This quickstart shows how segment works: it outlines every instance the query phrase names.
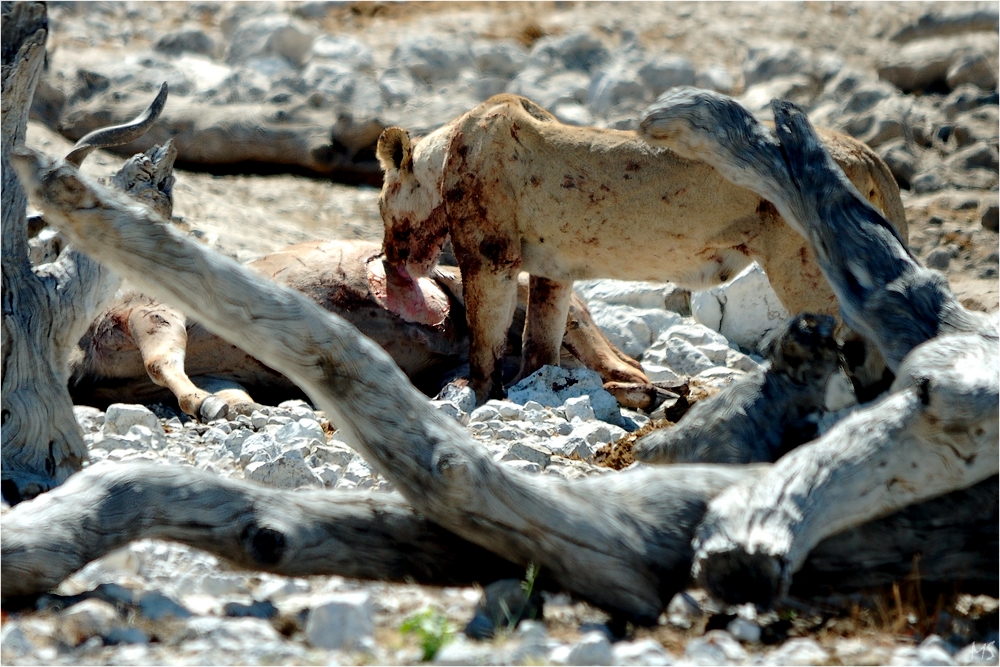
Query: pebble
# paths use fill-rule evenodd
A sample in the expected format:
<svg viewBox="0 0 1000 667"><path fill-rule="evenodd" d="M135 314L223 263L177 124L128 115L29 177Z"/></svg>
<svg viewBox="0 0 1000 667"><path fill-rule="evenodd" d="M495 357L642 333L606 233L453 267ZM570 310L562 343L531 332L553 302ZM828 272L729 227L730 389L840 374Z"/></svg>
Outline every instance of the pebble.
<svg viewBox="0 0 1000 667"><path fill-rule="evenodd" d="M60 614L59 633L61 640L72 646L77 646L92 637L102 637L108 634L119 621L118 613L111 604L97 599L88 599L68 607Z"/></svg>
<svg viewBox="0 0 1000 667"><path fill-rule="evenodd" d="M652 639L645 639L636 641L623 641L615 643L612 647L612 664L619 665L650 666L664 666L676 664L676 658L658 642Z"/></svg>
<svg viewBox="0 0 1000 667"><path fill-rule="evenodd" d="M605 633L600 631L590 631L579 640L570 646L566 658L566 665L613 665L613 655L610 641Z"/></svg>
<svg viewBox="0 0 1000 667"><path fill-rule="evenodd" d="M707 665L740 664L748 658L748 653L732 635L722 630L711 630L701 637L697 637L689 641L685 650L685 657L696 665Z"/></svg>
<svg viewBox="0 0 1000 667"><path fill-rule="evenodd" d="M766 663L776 665L824 665L829 661L829 653L819 645L817 641L811 637L791 638L766 656Z"/></svg>
<svg viewBox="0 0 1000 667"><path fill-rule="evenodd" d="M759 642L761 635L761 627L755 622L738 616L726 626L726 631L742 643L755 643Z"/></svg>

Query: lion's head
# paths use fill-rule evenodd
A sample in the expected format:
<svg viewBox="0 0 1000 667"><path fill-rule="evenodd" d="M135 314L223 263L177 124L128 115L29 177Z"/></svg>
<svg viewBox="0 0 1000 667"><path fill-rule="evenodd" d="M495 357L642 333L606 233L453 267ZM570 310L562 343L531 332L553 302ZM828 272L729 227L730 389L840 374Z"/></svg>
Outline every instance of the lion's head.
<svg viewBox="0 0 1000 667"><path fill-rule="evenodd" d="M413 277L428 276L435 266L448 233L447 220L439 188L447 146L448 130L447 126L419 141L411 141L407 131L397 127L386 128L380 137L377 146L377 156L384 173L383 187L379 197L379 206L385 229L383 248L387 264L397 267L404 267Z"/></svg>

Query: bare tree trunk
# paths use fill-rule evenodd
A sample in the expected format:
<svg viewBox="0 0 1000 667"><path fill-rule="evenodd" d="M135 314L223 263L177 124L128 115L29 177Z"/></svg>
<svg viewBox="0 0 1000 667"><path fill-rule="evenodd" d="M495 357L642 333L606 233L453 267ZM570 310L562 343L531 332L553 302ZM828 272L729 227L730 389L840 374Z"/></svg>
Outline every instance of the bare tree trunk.
<svg viewBox="0 0 1000 667"><path fill-rule="evenodd" d="M5 2L2 7L3 55L2 107L2 291L3 313L2 354L2 431L0 486L4 499L12 503L34 496L58 484L80 468L87 454L67 390L69 354L102 306L112 297L121 280L112 270L68 247L52 262L32 267L29 258L25 195L9 163L11 152L23 144L30 105L44 59L48 19L43 3ZM146 156L136 156L112 180L116 186L169 213L174 149L169 145ZM145 132L159 114L166 99L165 85L148 111L130 124L95 132L79 141L68 159L77 166L94 148L130 141Z"/></svg>
<svg viewBox="0 0 1000 667"><path fill-rule="evenodd" d="M47 20L45 7L40 3L3 3L2 158L2 291L3 313L2 354L2 474L2 495L11 502L30 497L60 483L81 466L87 452L74 417L67 385L67 356L102 303L111 296L118 281L112 272L80 254L68 250L55 262L33 270L28 259L26 203L22 189L8 160L13 149L23 144L31 99L44 61Z"/></svg>

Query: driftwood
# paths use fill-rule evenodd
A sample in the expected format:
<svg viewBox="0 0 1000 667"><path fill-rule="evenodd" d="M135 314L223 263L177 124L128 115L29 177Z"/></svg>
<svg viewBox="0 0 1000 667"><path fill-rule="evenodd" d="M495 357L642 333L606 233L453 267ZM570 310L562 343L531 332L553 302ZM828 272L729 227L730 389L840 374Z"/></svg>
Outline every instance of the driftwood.
<svg viewBox="0 0 1000 667"><path fill-rule="evenodd" d="M792 580L790 594L799 597L832 594L887 585L902 579L954 586L972 592L997 595L1000 545L998 534L1000 488L997 475L969 488L951 493L921 504L913 505L887 517L852 528L825 539L811 550L805 563Z"/></svg>
<svg viewBox="0 0 1000 667"><path fill-rule="evenodd" d="M6 598L45 591L92 560L141 538L169 539L205 550L239 567L292 576L332 574L360 578L451 585L522 575L524 570L440 528L414 512L398 494L301 490L292 494L218 476L195 468L134 463L114 465L98 464L70 478L65 484L33 501L21 504L4 518L2 596Z"/></svg>
<svg viewBox="0 0 1000 667"><path fill-rule="evenodd" d="M338 117L329 110L300 107L291 112L279 109L269 114L262 114L260 104L197 105L180 98L145 137L109 148L112 152L125 156L144 151L152 145L172 140L179 151L179 165L221 173L259 172L272 173L278 170L334 178L341 181L378 186L381 182L379 166L374 154L377 139L385 127L379 120L365 119L355 122L348 114ZM121 121L137 111L115 100L121 90L109 90L58 114L44 113L44 119L49 126L56 127L70 139L76 139L98 128Z"/></svg>
<svg viewBox="0 0 1000 667"><path fill-rule="evenodd" d="M202 549L237 567L291 576L328 575L440 585L483 583L523 574L523 569L419 516L399 494L338 492L322 490L279 491L220 477L195 468L134 463L113 464L101 463L71 477L66 483L34 500L22 503L3 517L1 594L5 601L45 592L87 563L133 541L146 538L168 539ZM794 580L792 593L802 596L881 585L913 573L913 554L921 554L918 572L924 581L958 582L975 592L994 592L997 585L997 478L823 540ZM673 530L678 545L667 585L678 591L689 583L690 550L685 550L701 512L717 487L699 483L719 472L714 466L673 466L672 474L698 482L689 486L673 483L667 491L686 499L678 503ZM725 468L729 482L758 476L762 468ZM602 485L598 480L578 481L582 492ZM543 570L537 585L547 588L554 584Z"/></svg>
<svg viewBox="0 0 1000 667"><path fill-rule="evenodd" d="M648 463L720 463L733 464L775 461L787 451L815 437L818 413L824 410L827 383L839 370L838 346L834 338L835 320L830 316L805 314L789 319L766 343L764 353L767 361L763 367L738 380L710 398L700 401L674 426L654 431L638 440L632 449L636 459Z"/></svg>
<svg viewBox="0 0 1000 667"><path fill-rule="evenodd" d="M919 501L972 485L998 473L998 397L1000 390L997 327L995 320L965 310L951 293L943 276L920 265L907 250L894 228L856 191L820 144L804 113L789 103L772 102L776 126L774 134L730 98L706 91L680 88L661 97L642 122L640 131L649 141L672 148L685 157L704 160L735 184L750 188L773 203L786 221L809 240L824 274L838 296L844 321L875 344L897 377L887 397L845 419L818 440L787 455L756 483L734 487L714 500L696 538L695 574L712 592L727 600L767 603L788 590L794 572L801 568L810 550L824 538Z"/></svg>

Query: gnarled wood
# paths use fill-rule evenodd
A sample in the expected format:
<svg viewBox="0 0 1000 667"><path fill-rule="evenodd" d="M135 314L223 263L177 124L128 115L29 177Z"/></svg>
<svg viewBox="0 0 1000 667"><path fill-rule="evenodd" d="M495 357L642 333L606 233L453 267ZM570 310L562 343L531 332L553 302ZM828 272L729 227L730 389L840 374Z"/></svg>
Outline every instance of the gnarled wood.
<svg viewBox="0 0 1000 667"><path fill-rule="evenodd" d="M93 261L67 250L58 260L33 270L28 259L28 231L25 195L8 160L13 150L23 144L30 103L44 60L48 18L42 3L4 3L2 7L2 156L2 313L2 416L2 441L0 445L2 493L10 501L32 496L60 483L81 467L86 451L66 388L68 354L101 303L112 295L118 281L114 274Z"/></svg>
<svg viewBox="0 0 1000 667"><path fill-rule="evenodd" d="M788 103L774 102L776 136L732 99L706 91L679 89L661 97L640 125L646 139L675 149L683 155L708 162L732 182L752 189L773 202L786 221L810 241L822 270L837 295L845 321L874 343L897 376L888 397L840 422L823 437L783 458L755 485L734 487L714 500L696 539L695 573L710 590L728 600L750 600L765 604L784 592L811 549L827 536L937 495L970 486L997 473L1000 388L997 323L961 307L940 274L923 268L902 244L898 234L856 190L825 151L803 112Z"/></svg>
<svg viewBox="0 0 1000 667"><path fill-rule="evenodd" d="M956 585L967 591L997 595L1000 545L998 533L1000 487L996 475L969 488L909 507L887 517L852 528L827 538L811 550L803 567L794 574L790 592L798 597L840 593L886 585L905 579L918 579L924 582Z"/></svg>
<svg viewBox="0 0 1000 667"><path fill-rule="evenodd" d="M3 320L2 359L2 490L4 498L13 503L57 485L82 466L86 451L67 390L68 362L72 349L104 303L112 297L120 281L116 273L70 248L63 248L55 259L32 268L29 257L25 196L9 162L10 153L24 142L29 107L45 56L46 12L40 3L4 3L2 11L3 30L2 161L3 182L2 223L2 280ZM117 184L169 211L169 191L162 193L159 186L168 185L172 160L158 153L154 161L135 159L113 178ZM128 125L94 133L70 154L78 164L92 148L131 138L146 130L162 108L166 93L165 86L149 111ZM151 184L158 194L149 196L150 174L158 174Z"/></svg>
<svg viewBox="0 0 1000 667"><path fill-rule="evenodd" d="M639 439L632 448L636 459L648 463L720 463L733 464L775 461L787 451L816 437L816 422L808 420L824 410L827 385L830 377L839 372L837 344L833 336L835 324L833 317L807 314L793 317L774 333L765 350L766 364L746 377L736 381L712 397L698 402L676 425L657 430Z"/></svg>
<svg viewBox="0 0 1000 667"><path fill-rule="evenodd" d="M37 499L22 503L3 516L1 596L5 599L45 592L91 561L136 540L151 538L173 540L208 552L235 566L290 576L329 575L441 585L484 583L521 574L523 569L463 539L420 516L399 495L313 490L283 491L220 477L195 468L143 463L98 464L70 478L66 483ZM827 538L813 551L793 583L792 592L799 596L847 591L891 582L912 574L914 555L919 555L918 572L924 581L957 582L974 592L993 592L997 581L997 479L993 478L964 491L959 491ZM704 505L703 488L697 484L688 489L674 485L668 491ZM699 478L716 472L711 466L679 466L676 474ZM678 589L687 584L686 562L677 568L672 584ZM684 520L677 535L678 543L690 540L693 523Z"/></svg>
<svg viewBox="0 0 1000 667"><path fill-rule="evenodd" d="M699 476L680 469L639 471L575 483L525 475L500 465L455 422L433 410L379 346L360 336L353 327L296 292L276 285L176 233L154 214L127 205L119 196L89 181L66 163L54 163L30 151L21 151L15 160L19 175L48 220L61 228L71 239L113 266L145 292L183 306L188 314L233 343L247 349L300 385L339 427L346 441L397 487L418 512L447 529L521 566L533 561L551 575L555 584L626 618L653 623L681 579L687 579L688 536L700 516L707 498L752 471L719 467ZM693 496L675 493L676 488L698 491Z"/></svg>
<svg viewBox="0 0 1000 667"><path fill-rule="evenodd" d="M85 564L135 540L150 538L173 540L211 553L234 566L292 576L327 575L439 585L482 583L523 574L521 568L419 516L398 494L312 490L282 491L217 476L195 468L134 463L100 463L70 478L65 484L32 501L21 503L3 517L1 596L6 600L47 591ZM792 585L798 596L884 584L911 574L914 554L920 554L919 572L924 580L952 582L962 578L968 591L991 592L997 585L997 486L995 477L972 488L912 507L886 518L828 538L815 549ZM676 575L670 582L678 591L688 583L686 553L679 547ZM703 505L702 488L673 485L667 492ZM677 466L678 475L714 475L713 466ZM679 544L689 541L691 532L678 536ZM593 480L579 483L591 489L600 484ZM546 571L537 585L548 585Z"/></svg>
<svg viewBox="0 0 1000 667"><path fill-rule="evenodd" d="M224 479L196 468L133 463L95 465L71 478L59 488L20 505L4 516L2 594L3 598L44 592L90 561L136 540L147 538L167 539L203 549L239 567L292 576L332 574L358 578L454 585L524 574L523 569L453 535L413 512L399 494L338 492L322 490L279 491L240 481Z"/></svg>

